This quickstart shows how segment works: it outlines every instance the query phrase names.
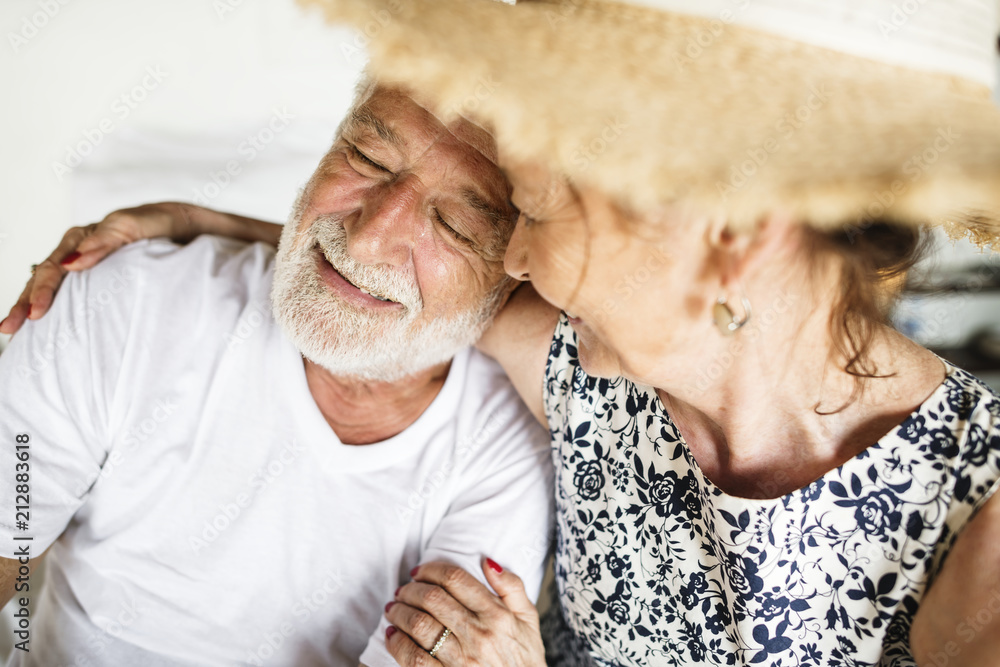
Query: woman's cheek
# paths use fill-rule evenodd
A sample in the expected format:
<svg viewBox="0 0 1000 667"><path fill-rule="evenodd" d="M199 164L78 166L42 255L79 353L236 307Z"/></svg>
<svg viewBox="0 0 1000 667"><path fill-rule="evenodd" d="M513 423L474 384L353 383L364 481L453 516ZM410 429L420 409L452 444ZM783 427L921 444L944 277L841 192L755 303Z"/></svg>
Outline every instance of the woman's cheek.
<svg viewBox="0 0 1000 667"><path fill-rule="evenodd" d="M569 233L573 229L570 225L546 222L537 224L529 233L529 271L532 282L539 294L558 307L564 309L573 305L566 302L573 294L583 276L585 255L577 237Z"/></svg>

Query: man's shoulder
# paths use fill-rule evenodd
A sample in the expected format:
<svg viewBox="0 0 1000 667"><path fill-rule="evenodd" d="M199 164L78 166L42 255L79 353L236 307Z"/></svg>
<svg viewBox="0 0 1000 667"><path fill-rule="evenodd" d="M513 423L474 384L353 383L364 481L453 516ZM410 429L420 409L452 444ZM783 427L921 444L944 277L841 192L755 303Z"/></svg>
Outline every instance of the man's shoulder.
<svg viewBox="0 0 1000 667"><path fill-rule="evenodd" d="M505 441L517 451L548 449L548 435L526 406L503 370L496 361L475 349L471 348L462 352L465 356L462 398L459 404L460 421L465 422L465 437L475 433L474 440L478 443L493 442L495 447L500 441Z"/></svg>
<svg viewBox="0 0 1000 667"><path fill-rule="evenodd" d="M67 297L76 301L72 307L77 310L84 306L97 314L130 311L141 312L145 316L197 317L210 314L217 304L228 302L238 306L261 294L269 293L275 251L272 247L259 243L253 244L226 238L204 235L185 245L180 245L166 239L149 239L124 246L91 269L69 275L64 288Z"/></svg>
<svg viewBox="0 0 1000 667"><path fill-rule="evenodd" d="M269 296L275 250L263 244L252 244L218 237L200 236L189 244L181 245L162 239L140 241L121 248L91 269L70 274L57 294L50 313L36 322L27 323L24 337L45 340L65 341L84 347L97 345L111 354L121 354L127 349L160 349L164 355L170 345L184 345L186 341L222 340L248 308L269 311Z"/></svg>
<svg viewBox="0 0 1000 667"><path fill-rule="evenodd" d="M507 403L521 403L520 398L508 377L499 364L493 359L474 348L468 348L460 353L464 356L465 389L464 394L467 400L480 400L484 401L497 400Z"/></svg>
<svg viewBox="0 0 1000 667"><path fill-rule="evenodd" d="M88 271L80 272L80 276L88 276L96 284L125 279L140 279L146 287L178 287L186 283L197 284L213 280L237 279L247 284L266 278L273 264L275 248L262 243L249 243L233 239L209 235L202 235L185 245L161 238L139 241L123 247Z"/></svg>

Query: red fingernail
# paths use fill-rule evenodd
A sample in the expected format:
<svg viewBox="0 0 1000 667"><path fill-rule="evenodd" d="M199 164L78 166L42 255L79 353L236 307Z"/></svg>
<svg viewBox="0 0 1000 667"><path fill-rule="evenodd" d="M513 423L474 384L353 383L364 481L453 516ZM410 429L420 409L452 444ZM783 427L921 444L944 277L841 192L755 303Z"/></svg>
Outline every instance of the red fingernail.
<svg viewBox="0 0 1000 667"><path fill-rule="evenodd" d="M393 626L389 626L386 630L386 639L390 639L397 630L398 629Z"/></svg>
<svg viewBox="0 0 1000 667"><path fill-rule="evenodd" d="M386 604L384 610L386 614L388 613L390 609L395 603L394 601L390 601L390 602Z"/></svg>
<svg viewBox="0 0 1000 667"><path fill-rule="evenodd" d="M81 257L81 253L74 251L61 260L60 264L64 266L70 264L75 261Z"/></svg>
<svg viewBox="0 0 1000 667"><path fill-rule="evenodd" d="M487 563L489 567L493 570L498 573L502 573L503 569L501 566L491 559L487 557Z"/></svg>
<svg viewBox="0 0 1000 667"><path fill-rule="evenodd" d="M410 574L411 578L417 577L416 576L419 569L419 566L413 568L410 572Z"/></svg>
<svg viewBox="0 0 1000 667"><path fill-rule="evenodd" d="M402 587L398 587L395 591L394 593L394 597L398 597L399 595L399 593Z"/></svg>

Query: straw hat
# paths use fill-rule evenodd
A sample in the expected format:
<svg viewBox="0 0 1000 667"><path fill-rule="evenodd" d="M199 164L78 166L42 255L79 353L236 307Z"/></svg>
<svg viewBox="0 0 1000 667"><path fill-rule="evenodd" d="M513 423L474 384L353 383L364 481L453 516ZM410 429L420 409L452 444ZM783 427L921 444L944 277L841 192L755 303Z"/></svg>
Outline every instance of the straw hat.
<svg viewBox="0 0 1000 667"><path fill-rule="evenodd" d="M322 7L330 19L355 25L368 44L371 73L381 82L406 85L433 98L445 115L464 115L491 126L508 158L539 160L578 183L594 185L637 211L680 202L744 227L775 211L787 212L818 228L843 228L858 234L879 217L911 224L942 224L952 233L1000 250L1000 110L990 99L995 77L998 0L639 0L626 3L594 0L548 0L510 5L489 0L301 0Z"/></svg>

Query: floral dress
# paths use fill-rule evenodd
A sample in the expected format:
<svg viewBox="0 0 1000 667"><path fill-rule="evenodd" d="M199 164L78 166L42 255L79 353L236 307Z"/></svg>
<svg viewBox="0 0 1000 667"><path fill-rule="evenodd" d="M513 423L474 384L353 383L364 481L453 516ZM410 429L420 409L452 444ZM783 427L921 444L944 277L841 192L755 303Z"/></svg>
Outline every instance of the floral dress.
<svg viewBox="0 0 1000 667"><path fill-rule="evenodd" d="M909 627L926 590L961 530L998 487L1000 476L1000 398L970 374L948 364L948 376L929 398L895 430L846 463L806 487L776 499L754 500L727 495L704 476L653 389L626 380L589 378L578 364L575 334L564 316L557 327L547 362L545 404L553 443L558 517L555 571L559 603L544 624L551 665L735 665L855 667L865 665L915 665L908 648Z"/></svg>

